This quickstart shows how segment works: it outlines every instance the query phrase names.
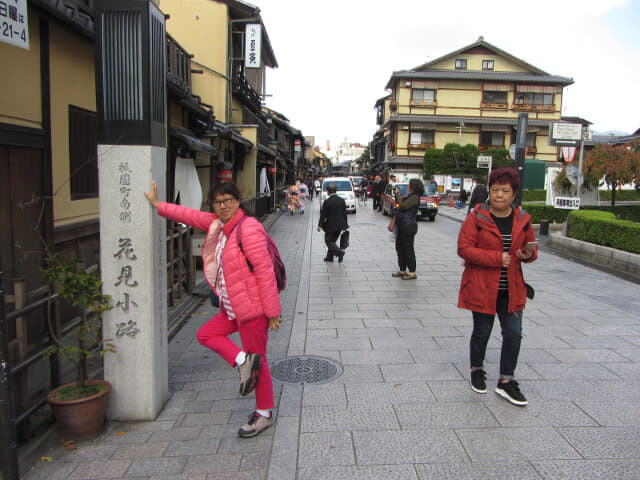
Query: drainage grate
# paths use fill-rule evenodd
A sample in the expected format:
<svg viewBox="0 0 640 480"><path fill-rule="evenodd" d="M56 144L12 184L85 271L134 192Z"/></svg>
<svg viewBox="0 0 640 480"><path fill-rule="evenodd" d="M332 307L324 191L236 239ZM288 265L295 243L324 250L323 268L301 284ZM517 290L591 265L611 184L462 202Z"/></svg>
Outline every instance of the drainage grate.
<svg viewBox="0 0 640 480"><path fill-rule="evenodd" d="M299 356L301 357L291 357L280 360L273 363L270 368L272 377L279 382L293 384L319 384L328 382L338 377L342 374L342 366L337 362L327 359L319 357Z"/></svg>

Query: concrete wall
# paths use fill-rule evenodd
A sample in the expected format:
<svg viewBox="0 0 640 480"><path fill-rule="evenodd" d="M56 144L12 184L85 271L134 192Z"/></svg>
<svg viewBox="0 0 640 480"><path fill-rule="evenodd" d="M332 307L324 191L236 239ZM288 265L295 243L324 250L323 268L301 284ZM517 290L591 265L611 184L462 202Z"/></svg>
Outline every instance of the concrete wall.
<svg viewBox="0 0 640 480"><path fill-rule="evenodd" d="M256 196L257 170L257 148L253 147L245 156L243 167L238 173L236 181L241 192L242 200ZM236 127L239 131L241 135L250 140L257 146L257 126L246 125L248 126L244 126Z"/></svg>
<svg viewBox="0 0 640 480"><path fill-rule="evenodd" d="M54 205L54 225L56 226L98 218L98 198L71 201L70 183L69 144L69 105L96 112L96 91L95 80L94 47L92 41L74 33L55 22L50 22L50 31L51 126Z"/></svg>
<svg viewBox="0 0 640 480"><path fill-rule="evenodd" d="M0 76L0 122L34 128L42 128L42 122L40 68L40 17L30 8L28 12L29 22L30 50L26 50L6 43L0 43L0 55L5 73Z"/></svg>
<svg viewBox="0 0 640 480"><path fill-rule="evenodd" d="M226 122L227 81L225 77L228 76L227 54L228 50L228 6L223 2L207 0L160 0L160 9L171 17L166 22L167 32L177 40L180 45L193 55L192 64L192 69L203 70L202 74L192 74L192 88L194 92L202 97L202 101L213 106L217 119Z"/></svg>

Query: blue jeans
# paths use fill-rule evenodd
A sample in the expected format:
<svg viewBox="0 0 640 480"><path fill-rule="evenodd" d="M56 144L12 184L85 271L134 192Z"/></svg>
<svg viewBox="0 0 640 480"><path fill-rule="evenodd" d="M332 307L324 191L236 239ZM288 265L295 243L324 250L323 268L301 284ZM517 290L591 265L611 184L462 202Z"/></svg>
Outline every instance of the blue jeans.
<svg viewBox="0 0 640 480"><path fill-rule="evenodd" d="M498 294L496 309L502 329L502 343L500 363L500 379L512 379L517 363L522 337L522 310L509 313L508 308L509 296ZM482 368L488 341L490 337L494 321L495 315L487 314L473 311L473 330L470 342L470 360L472 369Z"/></svg>

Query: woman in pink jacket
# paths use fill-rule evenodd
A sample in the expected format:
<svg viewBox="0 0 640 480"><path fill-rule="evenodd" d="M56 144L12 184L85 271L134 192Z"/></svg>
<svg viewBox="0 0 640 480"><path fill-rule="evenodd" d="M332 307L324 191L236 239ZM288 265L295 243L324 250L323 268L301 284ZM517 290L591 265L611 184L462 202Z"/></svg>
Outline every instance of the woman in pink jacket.
<svg viewBox="0 0 640 480"><path fill-rule="evenodd" d="M249 417L249 421L240 427L238 435L243 438L254 437L273 425L272 410L274 404L272 380L266 356L269 327L276 332L281 324L281 308L272 261L267 250L267 243L264 228L253 216L247 216L240 206L240 191L234 183L224 181L216 184L209 194L209 203L214 213L204 212L174 204L157 201L157 185L152 181L151 192L144 194L160 216L206 231L206 237L202 252L205 277L220 299L220 312L201 327L197 334L199 342L217 353L233 367L238 367L241 376L239 394L244 396L256 389L256 409ZM239 348L228 336L239 331L243 349ZM242 220L241 235L242 251L238 244L236 228ZM252 272L248 265L248 261L254 267Z"/></svg>

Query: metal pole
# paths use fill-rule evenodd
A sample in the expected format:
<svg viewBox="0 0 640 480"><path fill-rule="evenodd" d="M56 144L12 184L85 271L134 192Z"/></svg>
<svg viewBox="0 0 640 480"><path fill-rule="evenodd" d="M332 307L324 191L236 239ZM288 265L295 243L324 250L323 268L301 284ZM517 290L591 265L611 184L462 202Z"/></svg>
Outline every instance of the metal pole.
<svg viewBox="0 0 640 480"><path fill-rule="evenodd" d="M579 159L577 179L577 188L576 195L579 199L581 195L581 189L583 182L583 165L584 145L584 141L586 130L584 125L581 130L580 150Z"/></svg>
<svg viewBox="0 0 640 480"><path fill-rule="evenodd" d="M14 413L10 374L8 334L4 308L4 292L2 286L3 274L2 270L1 255L0 257L0 464L2 480L19 480L19 475L15 427L13 423Z"/></svg>
<svg viewBox="0 0 640 480"><path fill-rule="evenodd" d="M515 160L515 165L520 177L521 185L516 194L514 204L520 206L522 195L522 187L524 176L524 171L526 148L528 125L528 113L520 113L518 117L518 123L516 139Z"/></svg>

